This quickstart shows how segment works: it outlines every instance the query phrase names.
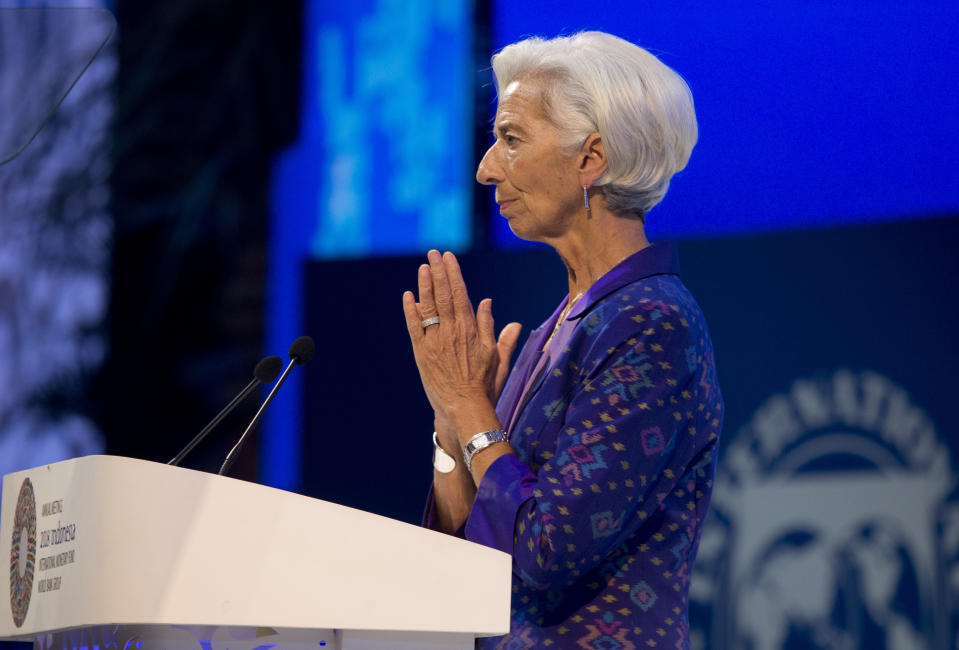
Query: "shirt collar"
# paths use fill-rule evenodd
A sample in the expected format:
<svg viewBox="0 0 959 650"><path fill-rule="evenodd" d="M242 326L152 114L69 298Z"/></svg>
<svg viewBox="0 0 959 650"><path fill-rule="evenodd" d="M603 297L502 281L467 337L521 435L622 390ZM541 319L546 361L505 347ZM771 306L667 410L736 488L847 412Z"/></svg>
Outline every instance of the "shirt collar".
<svg viewBox="0 0 959 650"><path fill-rule="evenodd" d="M679 275L679 261L675 245L671 242L662 242L649 245L623 260L595 282L572 308L567 318L572 319L578 318L584 314L599 301L614 291L635 281L656 275L666 274Z"/></svg>

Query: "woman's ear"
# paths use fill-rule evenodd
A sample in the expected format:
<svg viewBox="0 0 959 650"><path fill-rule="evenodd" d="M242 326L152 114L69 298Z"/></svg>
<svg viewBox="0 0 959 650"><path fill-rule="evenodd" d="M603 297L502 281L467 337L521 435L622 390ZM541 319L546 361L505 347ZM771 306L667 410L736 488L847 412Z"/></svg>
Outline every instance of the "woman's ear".
<svg viewBox="0 0 959 650"><path fill-rule="evenodd" d="M585 141L577 158L579 164L580 186L591 187L607 170L608 164L602 139L599 133L592 133Z"/></svg>

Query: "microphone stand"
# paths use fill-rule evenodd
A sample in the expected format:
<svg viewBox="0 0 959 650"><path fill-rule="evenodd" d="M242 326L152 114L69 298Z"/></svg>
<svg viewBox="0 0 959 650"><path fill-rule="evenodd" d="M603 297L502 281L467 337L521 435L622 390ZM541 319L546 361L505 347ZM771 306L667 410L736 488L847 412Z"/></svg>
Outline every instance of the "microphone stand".
<svg viewBox="0 0 959 650"><path fill-rule="evenodd" d="M252 420L236 444L229 453L223 463L218 473L220 475L225 475L235 461L237 456L249 434L259 421L266 408L273 399L278 390L282 385L293 368L300 360L292 357L289 363L278 380L274 385L266 399L260 407Z"/></svg>
<svg viewBox="0 0 959 650"><path fill-rule="evenodd" d="M246 386L227 406L223 408L209 424L195 436L183 450L167 463L174 466L178 465L189 452L206 437L206 435L250 393L262 382L255 376Z"/></svg>

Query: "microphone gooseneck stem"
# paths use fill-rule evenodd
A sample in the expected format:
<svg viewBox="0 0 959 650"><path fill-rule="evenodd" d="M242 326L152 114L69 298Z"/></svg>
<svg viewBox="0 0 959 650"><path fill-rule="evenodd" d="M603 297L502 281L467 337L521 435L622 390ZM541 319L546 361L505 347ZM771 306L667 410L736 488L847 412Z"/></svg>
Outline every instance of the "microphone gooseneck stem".
<svg viewBox="0 0 959 650"><path fill-rule="evenodd" d="M293 368L298 362L297 358L292 358L289 363L261 406L250 423L224 461L218 473L220 475L225 475L234 462L237 456L249 434L258 423L267 407L273 399L278 390L282 385Z"/></svg>
<svg viewBox="0 0 959 650"><path fill-rule="evenodd" d="M178 465L189 452L206 437L209 432L247 396L261 383L259 379L254 377L238 395L218 413L212 421L192 439L190 443L178 454L168 462L168 465Z"/></svg>

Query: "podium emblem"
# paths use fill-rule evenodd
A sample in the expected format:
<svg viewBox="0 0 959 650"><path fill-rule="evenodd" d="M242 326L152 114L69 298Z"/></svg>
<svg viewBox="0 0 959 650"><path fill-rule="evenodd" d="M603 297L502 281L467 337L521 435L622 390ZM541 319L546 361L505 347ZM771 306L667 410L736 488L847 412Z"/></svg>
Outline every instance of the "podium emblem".
<svg viewBox="0 0 959 650"><path fill-rule="evenodd" d="M37 550L37 517L36 504L33 486L29 478L25 478L21 486L15 510L10 561L10 589L11 609L15 625L21 628L26 617L30 602L32 592Z"/></svg>

